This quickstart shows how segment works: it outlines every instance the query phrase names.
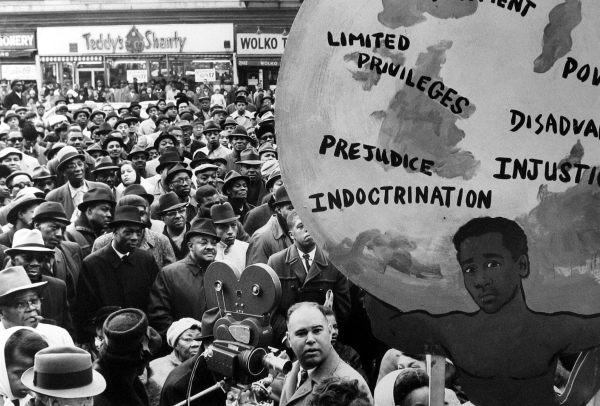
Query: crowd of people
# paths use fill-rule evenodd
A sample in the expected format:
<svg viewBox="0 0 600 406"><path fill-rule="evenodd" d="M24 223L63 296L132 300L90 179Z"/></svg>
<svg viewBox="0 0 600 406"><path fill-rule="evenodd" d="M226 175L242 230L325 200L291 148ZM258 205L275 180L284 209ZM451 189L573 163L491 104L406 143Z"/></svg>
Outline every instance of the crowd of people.
<svg viewBox="0 0 600 406"><path fill-rule="evenodd" d="M291 202L280 170L275 125L275 99L263 90L252 96L245 87L236 87L231 102L211 94L176 92L171 100L161 97L143 107L136 99L120 106L88 100L74 109L66 98L48 91L46 101L33 104L25 101L22 81L14 80L0 113L0 285L0 394L7 403L41 405L174 405L218 382L222 377L209 370L201 355L214 339L215 309L208 308L203 274L213 261L226 261L241 272L252 264L268 264L278 275L283 295L269 322L274 336L271 345L296 362L288 375L274 374L254 386L255 396L269 398L280 405L424 405L429 385L423 354L407 354L388 348L374 338L363 302L364 293L341 273L314 240ZM446 404L455 405L469 401L460 388L454 364L446 362ZM222 392L214 392L190 404L236 404ZM125 83L122 91L131 93L131 84Z"/></svg>

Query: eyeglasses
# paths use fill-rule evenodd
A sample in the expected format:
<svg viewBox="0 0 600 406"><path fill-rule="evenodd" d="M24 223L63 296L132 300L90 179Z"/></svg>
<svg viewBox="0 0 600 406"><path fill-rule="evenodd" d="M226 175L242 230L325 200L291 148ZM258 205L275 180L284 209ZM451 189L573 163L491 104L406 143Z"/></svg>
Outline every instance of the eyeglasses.
<svg viewBox="0 0 600 406"><path fill-rule="evenodd" d="M10 187L14 189L15 188L22 189L26 187L31 187L32 185L31 181L26 183L20 183L14 184Z"/></svg>
<svg viewBox="0 0 600 406"><path fill-rule="evenodd" d="M183 185L184 183L189 184L191 184L191 179L188 177L184 178L180 178L172 181L170 184L174 185L179 186Z"/></svg>
<svg viewBox="0 0 600 406"><path fill-rule="evenodd" d="M84 168L85 166L83 162L81 161L77 161L79 162L73 162L68 164L66 167L67 170L74 170L77 168Z"/></svg>
<svg viewBox="0 0 600 406"><path fill-rule="evenodd" d="M8 305L7 306L14 308L15 308L20 311L24 311L29 309L31 307L29 306L35 307L39 307L41 303L41 299L36 297L28 300L19 301Z"/></svg>
<svg viewBox="0 0 600 406"><path fill-rule="evenodd" d="M174 217L178 215L182 216L183 217L186 213L186 208L184 207L178 210L173 210L165 213L165 216L170 217Z"/></svg>
<svg viewBox="0 0 600 406"><path fill-rule="evenodd" d="M45 262L49 262L51 258L51 256L43 254L24 254L22 255L21 255L23 259L26 263L30 263L34 261L35 260L40 263Z"/></svg>
<svg viewBox="0 0 600 406"><path fill-rule="evenodd" d="M7 141L18 142L22 142L24 138L22 137L12 137L7 139L9 140Z"/></svg>

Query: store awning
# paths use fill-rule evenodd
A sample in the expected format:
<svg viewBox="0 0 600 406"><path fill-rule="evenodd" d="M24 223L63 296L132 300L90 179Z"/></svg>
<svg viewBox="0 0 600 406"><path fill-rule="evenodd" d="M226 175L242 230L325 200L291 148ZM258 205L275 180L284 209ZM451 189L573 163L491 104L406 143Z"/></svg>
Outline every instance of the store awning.
<svg viewBox="0 0 600 406"><path fill-rule="evenodd" d="M279 67L281 64L281 58L248 58L238 57L237 62L237 66L247 66L270 67Z"/></svg>
<svg viewBox="0 0 600 406"><path fill-rule="evenodd" d="M16 58L33 58L33 53L37 50L33 49L0 49L0 58L9 58L11 59Z"/></svg>
<svg viewBox="0 0 600 406"><path fill-rule="evenodd" d="M40 59L43 62L69 62L90 61L102 61L102 56L97 56L93 55L91 56L41 56Z"/></svg>

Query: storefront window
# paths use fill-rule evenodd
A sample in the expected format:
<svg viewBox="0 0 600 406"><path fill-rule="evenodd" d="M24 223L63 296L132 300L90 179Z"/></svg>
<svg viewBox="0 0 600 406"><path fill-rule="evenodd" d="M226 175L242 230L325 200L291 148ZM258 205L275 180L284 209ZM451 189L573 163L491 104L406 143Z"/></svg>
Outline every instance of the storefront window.
<svg viewBox="0 0 600 406"><path fill-rule="evenodd" d="M58 62L45 62L41 64L42 70L42 75L43 81L46 81L48 83L55 83L57 82L58 72L59 67L58 66Z"/></svg>
<svg viewBox="0 0 600 406"><path fill-rule="evenodd" d="M112 87L119 83L128 81L128 71L129 73L129 78L134 77L140 77L140 73L148 71L148 62L144 59L108 59L109 79ZM142 83L148 81L138 79L138 83Z"/></svg>
<svg viewBox="0 0 600 406"><path fill-rule="evenodd" d="M169 55L169 62L171 79L182 79L186 81L192 91L195 86L203 83L207 83L212 87L217 86L221 87L226 82L231 83L233 75L232 61L225 59L220 60L210 59L204 59L196 57L186 56L173 56Z"/></svg>
<svg viewBox="0 0 600 406"><path fill-rule="evenodd" d="M62 84L70 87L73 85L73 81L74 63L70 62L64 62L62 63L63 67Z"/></svg>

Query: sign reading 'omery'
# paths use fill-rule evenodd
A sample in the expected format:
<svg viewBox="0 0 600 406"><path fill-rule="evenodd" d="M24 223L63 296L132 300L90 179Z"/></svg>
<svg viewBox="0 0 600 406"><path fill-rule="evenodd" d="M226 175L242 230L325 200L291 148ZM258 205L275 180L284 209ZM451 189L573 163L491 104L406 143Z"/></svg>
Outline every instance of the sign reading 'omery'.
<svg viewBox="0 0 600 406"><path fill-rule="evenodd" d="M0 33L0 49L28 49L35 48L35 33Z"/></svg>

